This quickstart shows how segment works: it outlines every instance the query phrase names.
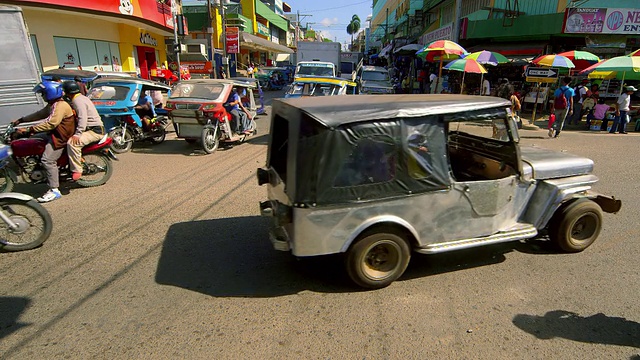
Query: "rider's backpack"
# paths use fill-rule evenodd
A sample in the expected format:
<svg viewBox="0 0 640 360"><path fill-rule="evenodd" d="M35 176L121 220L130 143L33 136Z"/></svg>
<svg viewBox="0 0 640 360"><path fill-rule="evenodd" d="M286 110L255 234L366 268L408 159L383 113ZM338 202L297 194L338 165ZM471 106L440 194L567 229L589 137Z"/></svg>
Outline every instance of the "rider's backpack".
<svg viewBox="0 0 640 360"><path fill-rule="evenodd" d="M566 109L568 104L565 95L566 90L570 89L568 88L564 90L560 88L560 95L554 98L554 108L557 109Z"/></svg>
<svg viewBox="0 0 640 360"><path fill-rule="evenodd" d="M579 102L581 98L580 90L585 87L583 85L579 85L575 87L574 92L574 98L573 96L574 104L580 103Z"/></svg>

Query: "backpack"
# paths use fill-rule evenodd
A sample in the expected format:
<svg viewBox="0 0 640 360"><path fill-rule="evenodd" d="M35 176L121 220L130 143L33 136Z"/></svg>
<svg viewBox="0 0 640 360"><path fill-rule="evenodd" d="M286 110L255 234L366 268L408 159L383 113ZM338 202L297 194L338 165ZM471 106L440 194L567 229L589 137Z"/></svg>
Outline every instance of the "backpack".
<svg viewBox="0 0 640 360"><path fill-rule="evenodd" d="M560 96L557 96L554 100L554 108L557 109L566 109L568 105L567 98L566 100L565 93L566 89L564 90L560 89L561 91Z"/></svg>

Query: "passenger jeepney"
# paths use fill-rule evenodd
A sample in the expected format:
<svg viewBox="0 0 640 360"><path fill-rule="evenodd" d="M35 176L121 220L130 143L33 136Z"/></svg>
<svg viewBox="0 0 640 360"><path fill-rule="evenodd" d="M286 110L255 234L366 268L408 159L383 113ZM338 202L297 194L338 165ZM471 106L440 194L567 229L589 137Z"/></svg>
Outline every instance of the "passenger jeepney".
<svg viewBox="0 0 640 360"><path fill-rule="evenodd" d="M285 94L285 98L292 98L304 96L323 96L346 95L351 95L355 94L357 85L355 82L340 78L328 77L300 77L295 79Z"/></svg>
<svg viewBox="0 0 640 360"><path fill-rule="evenodd" d="M533 238L544 232L558 248L567 252L582 251L592 244L601 232L602 212L616 213L621 207L620 201L591 191L598 179L593 173L593 161L584 157L537 148L520 146L517 128L509 113L510 102L500 98L460 95L386 95L336 96L316 98L278 99L273 101L270 135L266 166L257 171L258 184L266 185L268 200L260 203L261 214L272 219L271 241L276 250L289 251L297 257L344 253L347 273L356 284L369 288L382 288L400 277L408 265L412 251L424 254L434 254L492 244Z"/></svg>

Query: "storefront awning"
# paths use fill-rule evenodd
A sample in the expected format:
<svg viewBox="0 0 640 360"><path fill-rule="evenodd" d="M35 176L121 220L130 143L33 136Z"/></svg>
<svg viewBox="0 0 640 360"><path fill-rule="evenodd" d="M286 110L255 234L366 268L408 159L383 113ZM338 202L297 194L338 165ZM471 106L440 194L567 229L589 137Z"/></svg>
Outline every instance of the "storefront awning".
<svg viewBox="0 0 640 360"><path fill-rule="evenodd" d="M246 48L253 50L270 52L277 53L284 53L291 54L295 52L293 50L285 46L281 45L251 34L245 32L241 32L242 40L240 45L241 49Z"/></svg>

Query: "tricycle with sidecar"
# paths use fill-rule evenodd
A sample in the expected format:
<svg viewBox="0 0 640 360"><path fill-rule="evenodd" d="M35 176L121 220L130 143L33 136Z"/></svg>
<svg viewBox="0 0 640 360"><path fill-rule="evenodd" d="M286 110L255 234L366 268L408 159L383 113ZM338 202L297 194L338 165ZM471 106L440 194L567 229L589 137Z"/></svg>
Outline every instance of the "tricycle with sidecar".
<svg viewBox="0 0 640 360"><path fill-rule="evenodd" d="M257 85L253 82L233 79L201 79L181 81L175 85L166 106L175 129L178 138L184 138L187 142L194 143L199 140L204 151L209 154L214 152L221 143L227 146L243 142L250 136L257 134L256 124L254 119L256 115L256 106L253 91ZM241 132L237 132L238 124L232 123L232 116L225 106L229 101L233 91L237 92L244 106L239 111L240 119L246 128Z"/></svg>
<svg viewBox="0 0 640 360"><path fill-rule="evenodd" d="M99 79L94 81L88 95L92 100L102 118L106 129L113 140L111 147L114 152L123 153L130 150L134 141L149 141L154 144L164 142L166 135L165 127L169 123L166 115L161 115L163 109L155 109L156 116L147 120L147 124L143 123L140 115L135 108L140 98L148 91L159 91L163 93L169 93L171 88L164 84L136 78L118 78L113 77Z"/></svg>

